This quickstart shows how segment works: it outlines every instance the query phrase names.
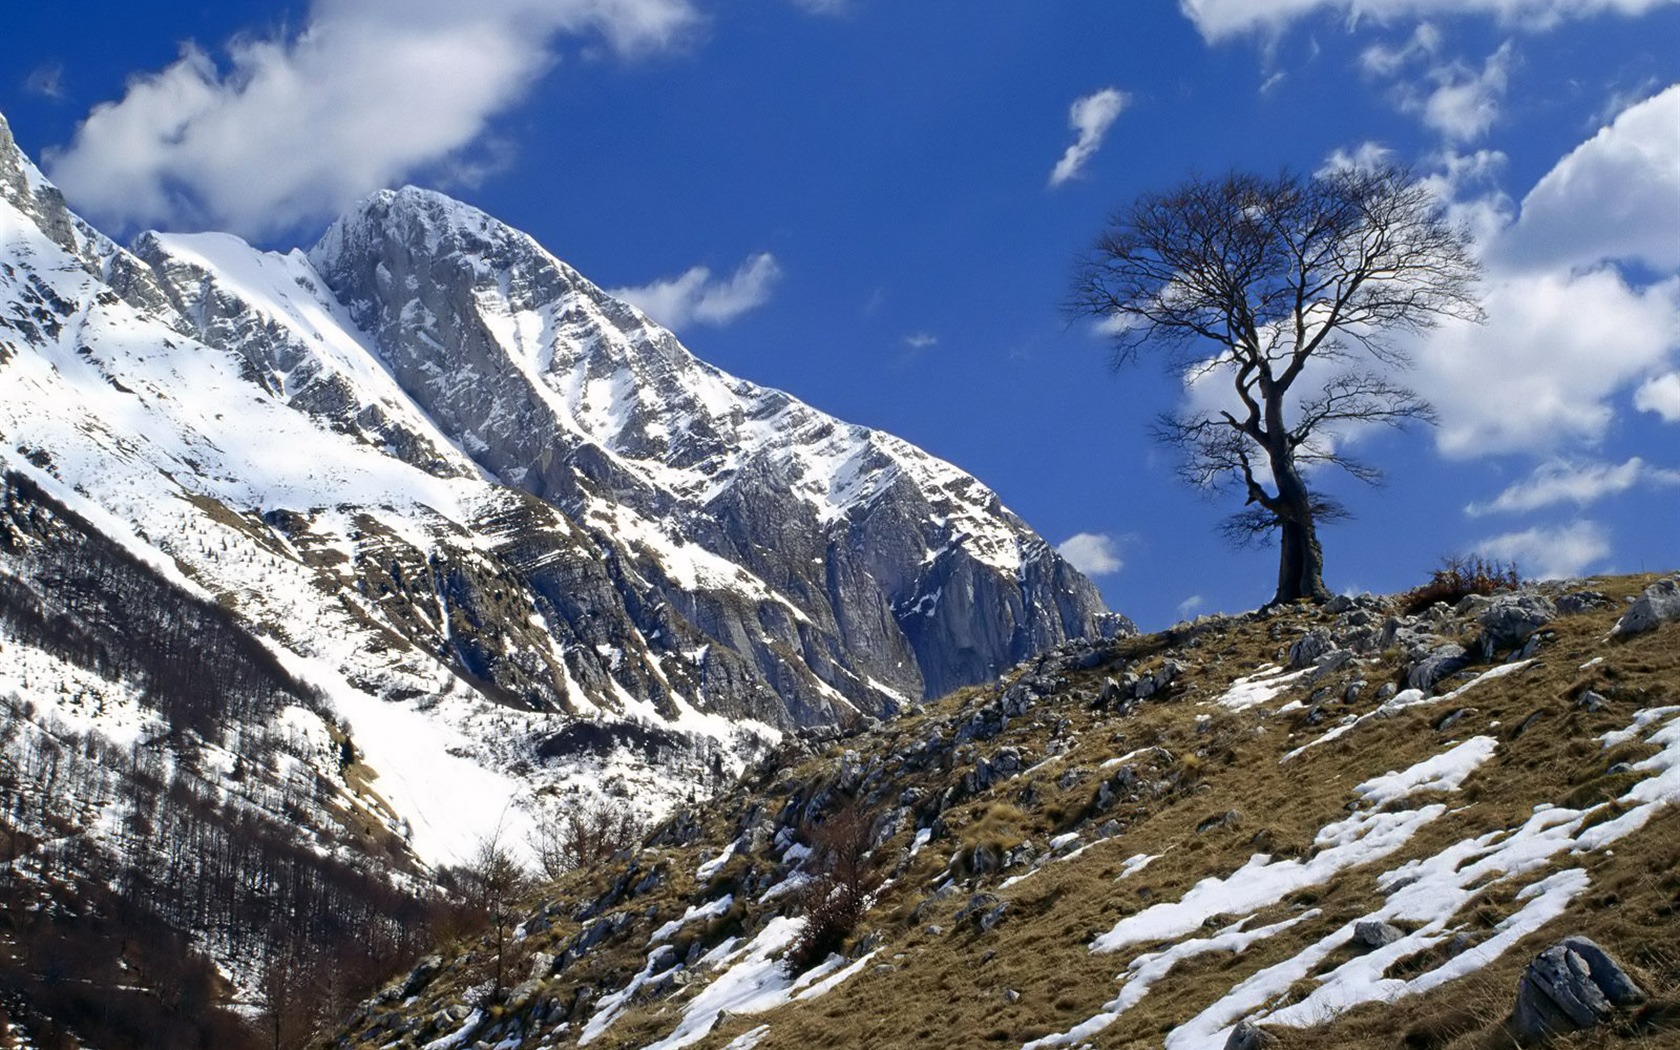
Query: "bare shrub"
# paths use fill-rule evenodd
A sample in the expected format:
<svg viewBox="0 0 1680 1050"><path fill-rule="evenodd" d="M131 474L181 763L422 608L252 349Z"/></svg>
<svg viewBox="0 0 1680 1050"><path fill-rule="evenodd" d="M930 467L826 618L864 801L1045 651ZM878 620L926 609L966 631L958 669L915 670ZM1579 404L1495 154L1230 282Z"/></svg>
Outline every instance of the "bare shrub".
<svg viewBox="0 0 1680 1050"><path fill-rule="evenodd" d="M1402 594L1400 598L1403 610L1406 614L1418 613L1439 602L1454 604L1472 594L1485 596L1519 589L1523 580L1515 562L1503 564L1474 555L1469 557L1451 557L1443 559L1440 567L1432 572L1429 582Z"/></svg>
<svg viewBox="0 0 1680 1050"><path fill-rule="evenodd" d="M553 821L540 823L533 833L530 846L543 874L552 881L573 870L596 867L610 859L614 854L634 846L640 841L645 829L633 809L623 801L596 799L581 805Z"/></svg>

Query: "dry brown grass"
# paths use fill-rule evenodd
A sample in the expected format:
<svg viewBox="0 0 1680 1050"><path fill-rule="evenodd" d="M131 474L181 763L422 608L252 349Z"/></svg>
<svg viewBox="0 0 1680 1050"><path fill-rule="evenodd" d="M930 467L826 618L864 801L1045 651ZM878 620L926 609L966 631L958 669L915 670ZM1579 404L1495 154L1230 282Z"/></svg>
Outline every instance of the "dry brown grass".
<svg viewBox="0 0 1680 1050"><path fill-rule="evenodd" d="M1252 918L1250 928L1319 908L1324 916L1234 954L1204 955L1183 963L1091 1044L1097 1047L1159 1047L1165 1034L1256 971L1293 956L1336 925L1380 905L1377 874L1467 838L1517 826L1542 802L1585 808L1616 798L1630 782L1607 767L1650 753L1640 744L1604 752L1597 737L1628 725L1635 709L1680 701L1680 626L1614 644L1606 640L1619 606L1557 621L1533 668L1477 687L1452 706L1426 705L1367 723L1282 765L1280 756L1323 733L1337 718L1373 709L1375 684L1398 675L1398 666L1360 668L1372 687L1351 706L1340 700L1354 669L1295 689L1262 708L1236 714L1201 705L1262 664L1278 661L1296 636L1326 618L1308 609L1226 624L1195 639L1129 639L1118 655L1136 665L1172 656L1192 666L1171 697L1124 716L1089 706L1109 668L1068 675L1067 688L975 753L1014 745L1038 763L1056 740L1072 744L1060 758L941 813L942 834L911 862L901 858L915 827L907 825L882 851L901 859L892 881L858 929L879 947L871 966L823 998L758 1015L725 1019L697 1047L716 1050L748 1029L770 1025L759 1050L807 1050L811 1047L1011 1046L1079 1024L1111 1000L1129 958L1154 946L1097 956L1085 946L1122 917L1180 896L1200 878L1234 872L1257 851L1283 858L1308 855L1318 828L1346 816L1354 785L1482 733L1501 741L1498 752L1398 854L1293 895ZM1280 1046L1491 1050L1509 1044L1502 1027L1523 964L1563 933L1584 932L1618 955L1655 998L1651 1006L1608 1031L1555 1045L1586 1048L1680 1046L1680 947L1680 812L1669 810L1607 853L1557 860L1587 870L1592 886L1568 912L1481 971L1425 995L1356 1010L1313 1029L1285 1032ZM564 997L584 985L612 991L644 963L647 930L724 889L743 895L762 858L737 858L708 888L693 885L694 867L736 835L736 818L755 798L769 813L826 785L843 749L896 756L922 738L933 720L954 724L996 692L970 690L739 789L705 808L706 832L694 848L657 853L672 874L659 889L634 903L630 932L555 981ZM1067 863L1050 863L1006 889L1000 883L1020 870L975 876L972 851L1046 841L1073 825L1091 844L1096 827L1112 819L1123 829ZM646 1045L672 1030L692 990L635 1005L593 1047L608 1050ZM1090 814L1105 760L1142 748L1161 748L1134 760L1146 780L1163 787ZM1493 884L1457 919L1473 930L1488 930L1516 909L1515 889L1547 874L1541 870L1514 884ZM1011 905L1002 923L989 932L952 920L970 892L993 891ZM959 762L904 776L925 800L957 782L968 768ZM1329 721L1309 727L1300 714L1268 714L1289 699L1311 700L1319 689ZM606 888L580 875L548 895L577 902ZM1590 581L1619 600L1655 577ZM1586 688L1606 697L1605 709L1590 713L1575 703ZM1434 726L1457 705L1476 709L1445 733ZM1146 869L1120 879L1128 856L1159 855ZM1402 977L1440 961L1425 955L1395 968ZM752 905L732 920L756 928L764 913ZM933 887L955 876L958 893L930 900ZM562 920L546 938L561 941L578 927Z"/></svg>

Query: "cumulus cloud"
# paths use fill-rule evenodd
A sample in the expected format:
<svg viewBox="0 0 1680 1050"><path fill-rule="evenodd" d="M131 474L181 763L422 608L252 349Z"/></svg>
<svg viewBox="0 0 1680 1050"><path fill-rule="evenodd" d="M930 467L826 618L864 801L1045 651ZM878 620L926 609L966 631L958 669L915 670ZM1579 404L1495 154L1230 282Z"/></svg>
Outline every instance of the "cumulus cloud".
<svg viewBox="0 0 1680 1050"><path fill-rule="evenodd" d="M1107 534L1091 533L1078 533L1057 546L1058 553L1083 574L1089 577L1096 577L1118 573L1125 566L1113 538Z"/></svg>
<svg viewBox="0 0 1680 1050"><path fill-rule="evenodd" d="M1542 464L1528 477L1506 488L1494 499L1485 503L1471 503L1465 511L1473 517L1499 513L1525 513L1567 503L1583 508L1607 497L1623 493L1639 485L1662 487L1680 485L1680 471L1656 467L1636 456L1621 464L1590 462L1553 461Z"/></svg>
<svg viewBox="0 0 1680 1050"><path fill-rule="evenodd" d="M634 304L655 321L671 329L684 328L691 322L712 325L724 325L769 301L773 287L783 274L772 254L765 252L751 256L727 279L716 278L708 267L696 266L676 277L660 279L643 286L612 289L609 294Z"/></svg>
<svg viewBox="0 0 1680 1050"><path fill-rule="evenodd" d="M1278 32L1299 19L1322 13L1340 14L1351 24L1364 20L1387 22L1438 15L1492 15L1505 24L1529 30L1547 29L1566 21L1607 13L1636 16L1680 0L1180 0L1181 11L1209 42L1257 32Z"/></svg>
<svg viewBox="0 0 1680 1050"><path fill-rule="evenodd" d="M1680 226L1680 85L1628 109L1606 129L1559 161L1518 206L1487 186L1485 171L1499 167L1496 153L1477 165L1458 162L1439 177L1436 189L1478 231L1489 270L1485 289L1486 325L1449 323L1417 343L1415 384L1440 410L1439 448L1452 457L1517 451L1541 454L1603 438L1616 414L1617 399L1633 388L1635 407L1680 421L1680 379L1670 380L1680 336Z"/></svg>
<svg viewBox="0 0 1680 1050"><path fill-rule="evenodd" d="M191 45L168 68L131 79L123 98L94 107L67 146L46 154L49 172L82 211L111 227L226 228L258 239L334 215L367 193L446 163L482 141L490 120L520 100L558 59L563 39L602 39L621 56L669 47L681 41L700 18L689 0L499 0L471 5L445 0L313 0L303 31L273 39L239 38L228 44L225 64Z"/></svg>
<svg viewBox="0 0 1680 1050"><path fill-rule="evenodd" d="M1406 108L1417 113L1426 125L1452 141L1466 142L1481 138L1497 120L1508 84L1510 68L1514 58L1514 48L1509 41L1488 58L1479 72L1457 62L1447 63L1430 70L1427 76L1430 88L1414 95Z"/></svg>
<svg viewBox="0 0 1680 1050"><path fill-rule="evenodd" d="M1580 266L1610 258L1637 259L1662 270L1680 267L1680 87L1679 83L1627 109L1562 160L1523 199L1521 220L1502 245L1502 261L1511 266Z"/></svg>
<svg viewBox="0 0 1680 1050"><path fill-rule="evenodd" d="M1396 82L1391 93L1400 110L1414 115L1450 142L1471 142L1483 136L1498 120L1516 55L1514 43L1508 41L1487 58L1479 70L1458 59L1441 58L1442 34L1432 23L1423 22L1402 46L1370 45L1360 54L1360 67L1369 77Z"/></svg>
<svg viewBox="0 0 1680 1050"><path fill-rule="evenodd" d="M1680 278L1643 288L1632 287L1614 268L1602 267L1590 271L1495 274L1489 280L1484 300L1488 320L1484 325L1450 322L1420 341L1414 351L1417 367L1410 380L1439 410L1438 448L1446 455L1460 457L1525 451L1543 454L1579 442L1593 443L1602 438L1615 415L1611 399L1667 360L1680 338Z"/></svg>
<svg viewBox="0 0 1680 1050"><path fill-rule="evenodd" d="M1052 187L1060 185L1078 176L1087 162L1100 148L1109 130L1130 102L1130 95L1113 87L1109 87L1075 101L1070 108L1069 126L1077 132L1077 139L1064 153L1050 175L1049 183Z"/></svg>
<svg viewBox="0 0 1680 1050"><path fill-rule="evenodd" d="M1515 562L1524 576L1542 579L1558 579L1578 576L1610 554L1611 546L1606 530L1596 522L1582 521L1559 527L1540 527L1488 537L1475 545L1475 552L1497 562Z"/></svg>

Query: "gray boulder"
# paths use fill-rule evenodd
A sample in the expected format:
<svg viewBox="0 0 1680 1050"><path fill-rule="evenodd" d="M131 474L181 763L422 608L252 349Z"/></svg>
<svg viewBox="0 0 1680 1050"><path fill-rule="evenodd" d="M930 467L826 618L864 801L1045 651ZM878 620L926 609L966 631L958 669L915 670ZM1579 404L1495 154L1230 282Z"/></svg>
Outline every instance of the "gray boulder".
<svg viewBox="0 0 1680 1050"><path fill-rule="evenodd" d="M1618 621L1612 631L1613 636L1627 636L1652 630L1664 623L1680 619L1680 577L1672 577L1650 585L1635 601Z"/></svg>
<svg viewBox="0 0 1680 1050"><path fill-rule="evenodd" d="M1244 1019L1233 1028L1224 1046L1224 1050L1261 1050L1273 1044L1274 1040L1269 1033Z"/></svg>
<svg viewBox="0 0 1680 1050"><path fill-rule="evenodd" d="M1641 1003L1646 995L1602 948L1586 937L1570 937L1542 951L1529 965L1521 978L1510 1024L1518 1039L1527 1042L1553 1035L1592 1028L1607 1021L1617 1008Z"/></svg>
<svg viewBox="0 0 1680 1050"><path fill-rule="evenodd" d="M1414 665L1408 674L1407 683L1409 687L1428 692L1442 679L1466 666L1469 662L1466 650L1457 644L1450 643L1433 648L1424 658Z"/></svg>
<svg viewBox="0 0 1680 1050"><path fill-rule="evenodd" d="M1377 949L1400 940L1405 936L1404 932L1388 923L1375 920L1365 920L1355 923L1354 941L1364 947L1370 949Z"/></svg>
<svg viewBox="0 0 1680 1050"><path fill-rule="evenodd" d="M1557 608L1560 615L1568 616L1579 615L1610 604L1611 600L1601 592L1593 591L1576 591L1561 596L1557 602Z"/></svg>
<svg viewBox="0 0 1680 1050"><path fill-rule="evenodd" d="M1496 596L1489 601L1475 618L1482 628L1482 649L1484 658L1490 658L1496 653L1516 648L1524 644L1534 632L1558 616L1557 609L1553 602L1542 595L1531 593L1516 593Z"/></svg>
<svg viewBox="0 0 1680 1050"><path fill-rule="evenodd" d="M1335 644L1328 630L1321 627L1308 632L1292 644L1289 653L1289 670L1298 670L1314 664L1323 656L1335 648Z"/></svg>

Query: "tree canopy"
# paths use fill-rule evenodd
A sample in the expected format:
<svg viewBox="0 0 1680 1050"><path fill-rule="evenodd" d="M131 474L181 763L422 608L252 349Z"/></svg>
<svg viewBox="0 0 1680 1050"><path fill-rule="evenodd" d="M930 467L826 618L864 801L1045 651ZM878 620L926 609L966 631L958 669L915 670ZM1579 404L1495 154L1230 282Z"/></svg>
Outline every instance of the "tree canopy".
<svg viewBox="0 0 1680 1050"><path fill-rule="evenodd" d="M1430 405L1397 378L1410 363L1398 335L1422 332L1448 318L1481 319L1475 291L1481 272L1466 231L1450 222L1432 192L1397 166L1335 168L1312 176L1288 172L1272 177L1238 172L1219 178L1193 177L1166 192L1146 193L1115 215L1076 269L1069 306L1075 316L1099 318L1113 337L1118 367L1152 354L1199 391L1221 376L1230 383L1219 407L1183 407L1160 416L1155 436L1182 453L1180 476L1200 488L1236 485L1246 502L1224 527L1232 539L1280 536L1279 577L1273 603L1328 598L1316 525L1346 512L1307 483L1313 467L1333 464L1368 482L1381 472L1347 454L1345 438L1358 425L1433 421Z"/></svg>

